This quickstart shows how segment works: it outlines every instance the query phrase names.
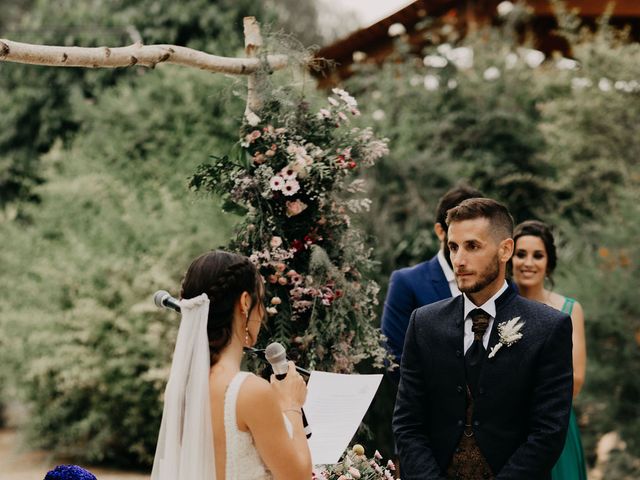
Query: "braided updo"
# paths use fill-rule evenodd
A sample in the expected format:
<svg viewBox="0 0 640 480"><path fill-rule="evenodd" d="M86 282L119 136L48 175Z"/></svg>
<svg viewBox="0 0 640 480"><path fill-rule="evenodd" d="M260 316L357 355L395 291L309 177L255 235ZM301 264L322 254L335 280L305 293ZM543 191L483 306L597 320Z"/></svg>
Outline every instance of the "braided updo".
<svg viewBox="0 0 640 480"><path fill-rule="evenodd" d="M193 261L186 272L181 289L181 298L188 299L206 293L210 301L207 330L208 335L211 365L216 363L222 350L230 343L233 330L234 307L241 294L246 291L251 296L251 303L249 314L259 305L262 300L261 278L255 266L246 257L222 251L211 251L200 256Z"/></svg>

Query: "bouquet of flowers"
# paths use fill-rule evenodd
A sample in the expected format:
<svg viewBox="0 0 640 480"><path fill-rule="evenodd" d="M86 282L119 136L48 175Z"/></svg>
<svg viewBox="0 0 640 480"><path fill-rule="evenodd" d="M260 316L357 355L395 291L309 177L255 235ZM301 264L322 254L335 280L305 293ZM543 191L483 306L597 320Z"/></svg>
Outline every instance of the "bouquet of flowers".
<svg viewBox="0 0 640 480"><path fill-rule="evenodd" d="M394 473L396 469L394 464L390 459L383 467L383 459L379 452L375 451L373 458L369 459L365 456L365 451L362 445L356 444L351 450L347 451L340 463L322 468L313 471L313 480L351 480L355 479L366 480L390 480L395 478Z"/></svg>
<svg viewBox="0 0 640 480"><path fill-rule="evenodd" d="M353 196L364 193L364 183L357 174L388 152L386 141L376 138L370 128L357 128L352 125L351 118L360 115L356 100L344 90L334 89L325 106L314 113L305 101L287 101L274 97L266 102L262 111L248 115L242 128L240 141L229 155L199 167L190 184L193 189L213 192L222 197L224 209L244 214L230 248L250 257L266 280L270 337L284 344L292 360L310 367L339 372L353 372L355 364L366 358L373 358L373 366L382 367L386 354L381 345L382 336L374 326L378 285L364 276L373 264L358 229L351 226L350 214L366 211L371 203L368 199Z"/></svg>

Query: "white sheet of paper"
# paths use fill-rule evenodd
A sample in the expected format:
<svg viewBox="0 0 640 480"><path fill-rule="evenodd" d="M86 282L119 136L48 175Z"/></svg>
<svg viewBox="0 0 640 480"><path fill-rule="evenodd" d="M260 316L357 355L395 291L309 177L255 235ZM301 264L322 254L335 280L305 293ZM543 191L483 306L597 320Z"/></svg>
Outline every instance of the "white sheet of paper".
<svg viewBox="0 0 640 480"><path fill-rule="evenodd" d="M313 464L316 465L337 463L357 430L382 380L382 374L364 375L350 375L313 371L308 382L308 391L304 409L312 434L309 443Z"/></svg>

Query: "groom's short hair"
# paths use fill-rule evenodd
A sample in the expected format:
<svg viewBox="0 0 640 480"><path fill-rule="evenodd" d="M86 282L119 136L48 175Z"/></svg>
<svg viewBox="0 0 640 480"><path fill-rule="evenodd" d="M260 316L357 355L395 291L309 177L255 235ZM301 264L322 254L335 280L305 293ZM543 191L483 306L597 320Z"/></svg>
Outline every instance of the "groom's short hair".
<svg viewBox="0 0 640 480"><path fill-rule="evenodd" d="M446 225L451 225L452 222L458 222L466 220L471 220L479 218L485 218L489 221L492 231L496 237L502 240L506 238L513 238L514 221L506 206L501 203L489 198L472 198L463 201L457 206L447 211Z"/></svg>

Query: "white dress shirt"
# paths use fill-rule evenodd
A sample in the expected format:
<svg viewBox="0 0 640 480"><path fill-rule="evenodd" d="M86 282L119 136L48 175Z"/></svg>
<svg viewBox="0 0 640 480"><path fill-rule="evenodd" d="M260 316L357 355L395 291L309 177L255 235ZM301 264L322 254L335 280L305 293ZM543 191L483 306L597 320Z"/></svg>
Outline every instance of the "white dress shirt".
<svg viewBox="0 0 640 480"><path fill-rule="evenodd" d="M444 253L442 249L438 250L437 258L439 263L444 273L446 279L448 283L451 294L452 297L456 297L461 294L461 292L458 287L455 279L455 275L453 271L447 262L445 258Z"/></svg>
<svg viewBox="0 0 640 480"><path fill-rule="evenodd" d="M463 294L464 298L464 349L465 355L474 340L474 334L472 331L472 320L469 314L474 309L479 308L486 312L490 317L489 323L483 337L483 344L486 350L487 349L492 328L496 314L495 300L509 287L505 280L503 286L488 300L482 306L477 306L470 300L466 294Z"/></svg>

